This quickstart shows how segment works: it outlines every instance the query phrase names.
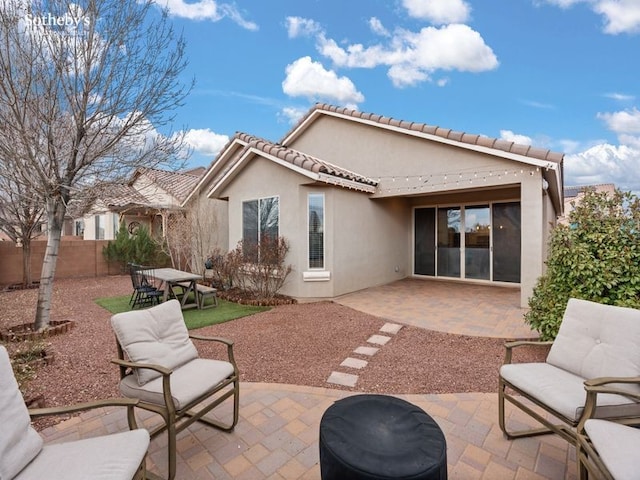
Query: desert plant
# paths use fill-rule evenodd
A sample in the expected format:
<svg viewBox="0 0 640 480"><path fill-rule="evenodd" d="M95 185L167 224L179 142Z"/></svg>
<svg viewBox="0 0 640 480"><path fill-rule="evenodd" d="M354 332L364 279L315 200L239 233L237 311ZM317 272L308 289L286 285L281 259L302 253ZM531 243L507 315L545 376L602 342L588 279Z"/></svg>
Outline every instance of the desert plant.
<svg viewBox="0 0 640 480"><path fill-rule="evenodd" d="M617 190L612 194L591 189L586 191L569 216L567 225L561 224L556 226L551 233L546 273L540 278L529 301L530 311L525 314L525 320L545 339L552 339L556 337L569 298L578 298L605 304L640 308L640 200L634 194Z"/></svg>

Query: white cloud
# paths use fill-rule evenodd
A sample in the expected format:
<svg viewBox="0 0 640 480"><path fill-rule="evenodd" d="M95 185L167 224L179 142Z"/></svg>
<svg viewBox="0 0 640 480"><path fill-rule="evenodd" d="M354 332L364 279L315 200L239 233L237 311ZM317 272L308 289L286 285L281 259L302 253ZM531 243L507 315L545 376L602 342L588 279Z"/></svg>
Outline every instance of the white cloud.
<svg viewBox="0 0 640 480"><path fill-rule="evenodd" d="M537 4L543 3L547 3L553 5L555 5L561 8L568 8L576 4L580 3L584 3L589 0L542 0L542 2L539 1L541 0L537 0L533 2Z"/></svg>
<svg viewBox="0 0 640 480"><path fill-rule="evenodd" d="M562 8L568 8L579 3L587 3L594 12L603 16L604 20L604 32L609 34L632 33L640 33L640 2L637 0L544 0L545 3L558 6ZM539 4L539 0L535 2Z"/></svg>
<svg viewBox="0 0 640 480"><path fill-rule="evenodd" d="M369 18L369 26L372 32L378 35L382 36L387 37L391 36L390 32L387 30L379 19L375 17Z"/></svg>
<svg viewBox="0 0 640 480"><path fill-rule="evenodd" d="M605 122L607 128L617 134L620 145L628 145L640 149L640 109L634 108L627 110L611 113L598 113L597 117Z"/></svg>
<svg viewBox="0 0 640 480"><path fill-rule="evenodd" d="M435 24L464 23L469 19L471 8L468 3L463 0L403 0L402 4L407 10L412 17L429 21Z"/></svg>
<svg viewBox="0 0 640 480"><path fill-rule="evenodd" d="M282 84L283 92L292 97L304 97L311 100L326 99L330 101L336 101L342 104L356 104L364 101L364 95L358 91L352 81L347 76L340 77L332 70L326 70L321 63L312 61L310 57L306 56L300 58L286 67L286 77Z"/></svg>
<svg viewBox="0 0 640 480"><path fill-rule="evenodd" d="M500 130L500 138L504 140L510 141L522 145L532 145L533 142L531 138L525 135L517 134L510 130Z"/></svg>
<svg viewBox="0 0 640 480"><path fill-rule="evenodd" d="M308 109L301 108L295 107L285 107L279 112L278 117L285 119L287 123L291 124L295 124L307 113Z"/></svg>
<svg viewBox="0 0 640 480"><path fill-rule="evenodd" d="M216 133L207 128L208 129L194 129L188 130L185 134L185 143L195 151L204 155L213 156L217 155L220 151L227 143L230 138L226 135Z"/></svg>
<svg viewBox="0 0 640 480"><path fill-rule="evenodd" d="M286 18L285 23L289 38L305 37L314 36L322 31L321 25L313 20L300 17L291 16Z"/></svg>
<svg viewBox="0 0 640 480"><path fill-rule="evenodd" d="M619 189L640 192L640 176L636 175L640 167L640 148L634 148L626 145L616 146L608 144L600 144L578 154L565 156L564 169L566 178L565 185L585 185L607 183L614 183Z"/></svg>
<svg viewBox="0 0 640 480"><path fill-rule="evenodd" d="M164 0L156 2L166 7L170 15L191 20L208 20L216 22L226 17L229 18L243 28L254 31L259 29L256 23L246 20L234 5L221 3L214 0L202 0L192 3L188 3L183 0Z"/></svg>
<svg viewBox="0 0 640 480"><path fill-rule="evenodd" d="M605 24L604 31L609 34L630 33L636 33L640 32L640 3L636 0L602 0L595 3L594 10L605 17Z"/></svg>
<svg viewBox="0 0 640 480"><path fill-rule="evenodd" d="M318 35L318 47L321 54L329 58L339 67L360 68L372 68L382 65L389 66L388 74L395 86L402 87L412 85L431 79L431 74L438 70L452 70L478 72L495 69L498 65L498 61L491 48L486 45L480 34L466 25L452 24L440 28L426 27L417 32L399 30L395 32L388 45L374 45L367 48L361 44L353 44L344 48L338 45L334 40L326 38L324 34Z"/></svg>
<svg viewBox="0 0 640 480"><path fill-rule="evenodd" d="M606 97L614 100L623 102L628 101L634 101L636 97L635 96L621 93L611 92L613 93L608 93L604 95Z"/></svg>
<svg viewBox="0 0 640 480"><path fill-rule="evenodd" d="M619 134L626 133L636 133L640 134L640 111L634 107L633 109L611 113L598 113L597 117L605 121L606 124L609 129Z"/></svg>

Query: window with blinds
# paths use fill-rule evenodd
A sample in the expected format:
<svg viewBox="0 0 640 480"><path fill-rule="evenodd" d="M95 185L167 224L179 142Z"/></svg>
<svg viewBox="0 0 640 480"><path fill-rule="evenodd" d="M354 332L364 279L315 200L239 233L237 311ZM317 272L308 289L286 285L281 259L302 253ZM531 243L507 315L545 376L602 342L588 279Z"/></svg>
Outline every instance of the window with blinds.
<svg viewBox="0 0 640 480"><path fill-rule="evenodd" d="M246 261L258 262L259 258L259 248L260 242L267 239L276 240L279 234L279 197L268 197L260 199L244 201L242 205L243 225L243 251Z"/></svg>
<svg viewBox="0 0 640 480"><path fill-rule="evenodd" d="M324 269L324 193L312 193L308 195L308 256L310 269Z"/></svg>

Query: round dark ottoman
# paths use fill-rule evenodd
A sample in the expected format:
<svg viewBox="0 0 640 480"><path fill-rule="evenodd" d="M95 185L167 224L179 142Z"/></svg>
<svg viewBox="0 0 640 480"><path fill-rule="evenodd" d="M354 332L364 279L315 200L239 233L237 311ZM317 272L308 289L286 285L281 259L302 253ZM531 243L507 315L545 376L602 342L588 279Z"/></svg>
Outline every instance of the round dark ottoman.
<svg viewBox="0 0 640 480"><path fill-rule="evenodd" d="M326 410L321 420L319 441L321 476L322 480L375 480L380 479L447 480L446 441L442 431L433 419L420 408L408 402L391 396L366 394L348 397L337 401Z"/></svg>

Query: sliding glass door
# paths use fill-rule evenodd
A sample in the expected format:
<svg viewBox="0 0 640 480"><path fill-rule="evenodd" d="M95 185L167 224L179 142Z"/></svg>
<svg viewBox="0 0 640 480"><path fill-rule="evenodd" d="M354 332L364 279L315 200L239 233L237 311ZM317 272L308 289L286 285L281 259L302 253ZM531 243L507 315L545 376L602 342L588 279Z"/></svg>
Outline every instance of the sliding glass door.
<svg viewBox="0 0 640 480"><path fill-rule="evenodd" d="M438 220L437 225L438 232L437 235L438 240L437 247L437 268L438 276L453 277L459 278L461 271L460 267L461 215L461 207L448 207L446 208L438 208L437 213Z"/></svg>
<svg viewBox="0 0 640 480"><path fill-rule="evenodd" d="M435 276L435 254L436 250L435 235L435 208L420 208L414 210L414 224L415 228L414 241L414 273L420 275Z"/></svg>
<svg viewBox="0 0 640 480"><path fill-rule="evenodd" d="M488 205L478 206L466 207L464 211L465 225L465 278L490 280L490 210Z"/></svg>
<svg viewBox="0 0 640 480"><path fill-rule="evenodd" d="M479 205L415 208L414 213L414 274L421 275L520 283L521 241L520 202L508 202Z"/></svg>
<svg viewBox="0 0 640 480"><path fill-rule="evenodd" d="M517 202L493 204L493 278L495 281L512 282L519 283L521 270L521 214L520 203Z"/></svg>

